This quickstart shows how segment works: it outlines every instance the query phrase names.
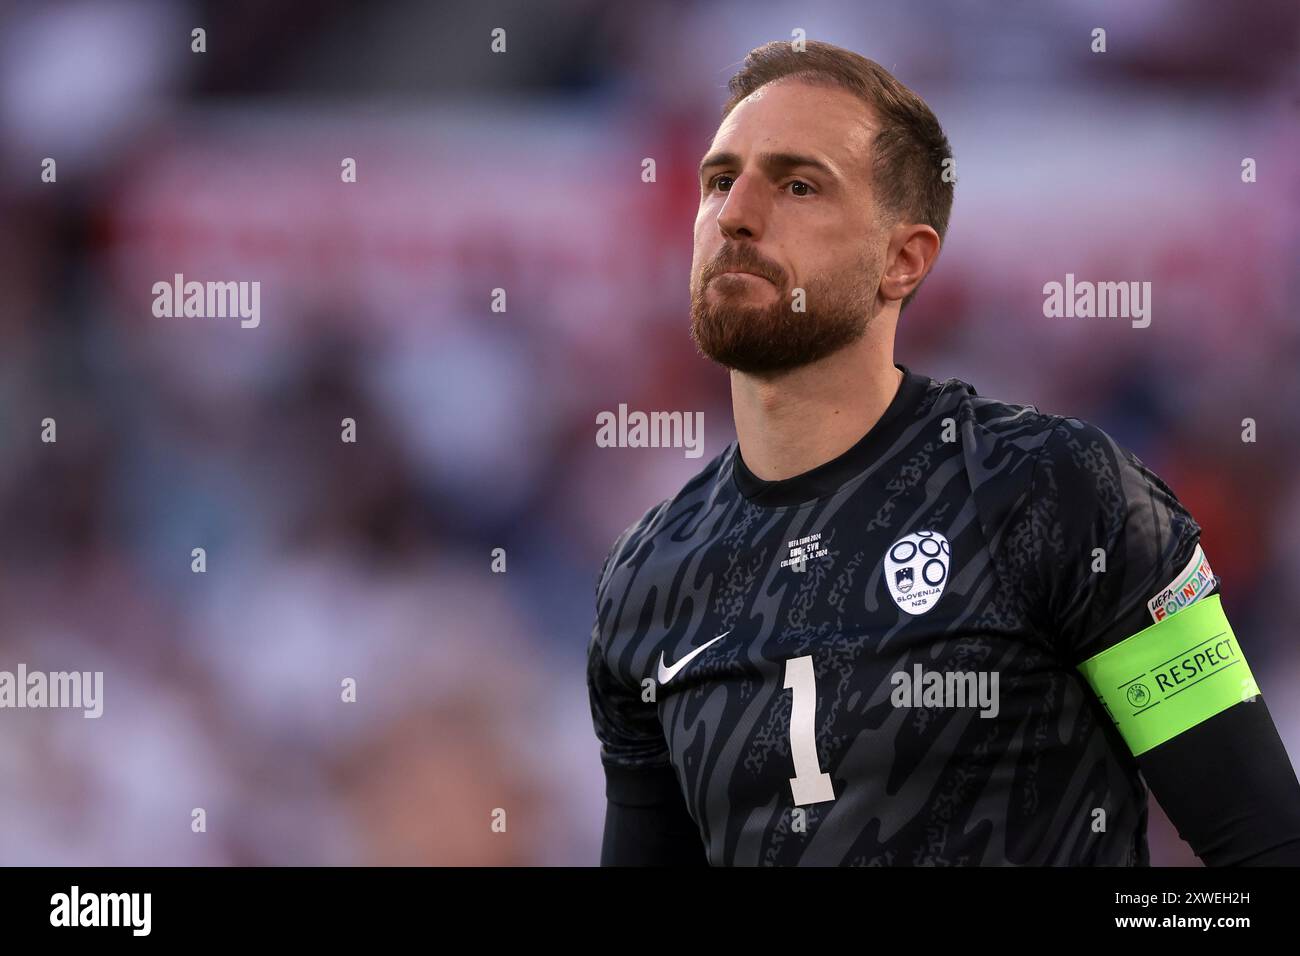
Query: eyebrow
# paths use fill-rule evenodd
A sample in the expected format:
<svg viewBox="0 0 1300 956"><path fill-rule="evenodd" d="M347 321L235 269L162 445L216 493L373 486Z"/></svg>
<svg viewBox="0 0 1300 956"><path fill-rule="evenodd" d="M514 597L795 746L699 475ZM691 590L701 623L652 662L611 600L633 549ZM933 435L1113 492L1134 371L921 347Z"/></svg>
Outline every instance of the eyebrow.
<svg viewBox="0 0 1300 956"><path fill-rule="evenodd" d="M786 152L763 152L758 154L758 163L770 172L786 171L796 168L808 168L815 169L832 178L838 178L838 174L828 163L811 156ZM718 152L706 156L700 164L699 173L702 181L709 169L726 166L739 167L742 163L738 154L729 152Z"/></svg>

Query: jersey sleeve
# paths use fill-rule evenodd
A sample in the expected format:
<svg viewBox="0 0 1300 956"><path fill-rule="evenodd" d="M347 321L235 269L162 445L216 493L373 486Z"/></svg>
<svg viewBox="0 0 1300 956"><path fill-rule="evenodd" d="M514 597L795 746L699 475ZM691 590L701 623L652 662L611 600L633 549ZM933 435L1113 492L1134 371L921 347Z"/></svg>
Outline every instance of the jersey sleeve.
<svg viewBox="0 0 1300 956"><path fill-rule="evenodd" d="M623 555L657 509L653 510L620 537L607 557L596 587L596 616L588 647L587 677L591 712L605 777L606 813L600 861L602 866L699 866L709 864L698 829L690 815L673 768L653 697L647 700L634 675L625 675L610 645L618 621L618 574L624 566Z"/></svg>
<svg viewBox="0 0 1300 956"><path fill-rule="evenodd" d="M590 705L595 733L599 741L601 760L606 770L639 770L668 766L668 750L654 701L643 700L640 686L627 683L616 674L610 662L604 632L611 624L616 609L608 593L609 576L625 533L607 558L596 589L596 616L588 646L587 679Z"/></svg>
<svg viewBox="0 0 1300 956"><path fill-rule="evenodd" d="M1041 620L1055 637L1060 655L1074 667L1216 592L1219 584L1200 545L1200 525L1156 474L1099 428L1074 418L1059 418L1043 448L1034 475L1032 492L1039 531L1045 538L1041 568Z"/></svg>
<svg viewBox="0 0 1300 956"><path fill-rule="evenodd" d="M667 747L654 703L643 702L638 689L626 686L613 674L605 659L596 625L589 645L587 674L590 705L595 732L600 744L601 761L605 767L633 770L660 767L668 763Z"/></svg>

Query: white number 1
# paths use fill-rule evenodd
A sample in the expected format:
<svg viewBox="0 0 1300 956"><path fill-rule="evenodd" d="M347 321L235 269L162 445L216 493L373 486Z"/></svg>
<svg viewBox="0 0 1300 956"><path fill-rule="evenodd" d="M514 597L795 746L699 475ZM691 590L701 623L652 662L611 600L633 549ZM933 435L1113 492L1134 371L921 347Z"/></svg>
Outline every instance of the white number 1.
<svg viewBox="0 0 1300 956"><path fill-rule="evenodd" d="M790 779L795 806L835 800L834 788L829 774L821 770L818 760L815 731L816 692L815 677L812 657L808 655L788 660L786 665L784 687L793 691L790 726L791 752L796 775Z"/></svg>

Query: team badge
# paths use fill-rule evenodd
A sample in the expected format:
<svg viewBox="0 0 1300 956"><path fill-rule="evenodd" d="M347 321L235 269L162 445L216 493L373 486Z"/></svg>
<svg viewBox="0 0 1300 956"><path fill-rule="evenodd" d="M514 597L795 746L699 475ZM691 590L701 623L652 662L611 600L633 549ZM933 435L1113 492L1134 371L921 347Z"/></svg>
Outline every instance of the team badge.
<svg viewBox="0 0 1300 956"><path fill-rule="evenodd" d="M885 576L893 599L900 609L912 615L923 614L935 605L941 596L949 573L951 549L948 541L942 534L932 531L920 531L901 538L890 547L885 560Z"/></svg>

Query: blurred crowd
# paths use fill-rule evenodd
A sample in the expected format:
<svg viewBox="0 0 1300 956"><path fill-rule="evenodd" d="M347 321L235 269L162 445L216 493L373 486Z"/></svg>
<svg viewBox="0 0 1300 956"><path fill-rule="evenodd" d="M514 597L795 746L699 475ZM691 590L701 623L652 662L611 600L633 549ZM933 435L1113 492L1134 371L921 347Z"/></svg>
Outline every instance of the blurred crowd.
<svg viewBox="0 0 1300 956"><path fill-rule="evenodd" d="M697 164L715 128L727 78L749 48L799 29L874 57L929 101L952 140L959 174L952 223L939 264L901 320L897 360L936 378L960 377L985 394L1095 421L1157 470L1196 516L1229 613L1292 755L1300 754L1300 658L1291 623L1300 618L1300 331L1290 307L1300 293L1300 115L1295 4L1179 4L764 3L180 3L108 1L5 7L0 25L0 667L104 671L104 715L0 710L0 864L588 864L598 856L604 790L583 679L596 573L613 538L733 440L725 375L695 354L686 327ZM705 458L688 460L679 449L599 449L595 415L618 407L705 412ZM1153 283L1152 323L1043 317L1043 286L1066 277ZM152 285L186 279L261 281L261 323L154 316ZM1196 863L1158 812L1151 836L1155 863ZM1109 53L1091 53L1091 29L1107 29ZM492 28L506 28L506 53L490 52ZM205 28L207 53L190 52L192 28ZM57 182L41 182L43 158L57 159ZM343 158L356 159L357 182L341 181ZM1241 181L1244 157L1257 161L1257 182ZM356 680L356 703L341 702L343 679ZM42 420L56 421L57 442L41 442ZM340 441L344 418L356 421L356 443Z"/></svg>

